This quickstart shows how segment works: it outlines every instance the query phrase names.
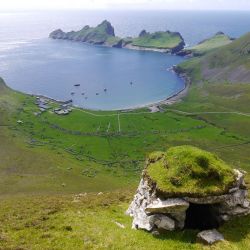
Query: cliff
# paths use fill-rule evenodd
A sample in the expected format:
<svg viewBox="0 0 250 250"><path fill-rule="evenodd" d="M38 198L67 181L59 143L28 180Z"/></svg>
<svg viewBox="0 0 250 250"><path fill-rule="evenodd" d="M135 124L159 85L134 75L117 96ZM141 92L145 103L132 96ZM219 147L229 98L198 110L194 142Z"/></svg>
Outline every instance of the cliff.
<svg viewBox="0 0 250 250"><path fill-rule="evenodd" d="M130 45L141 48L144 48L164 50L171 53L176 53L184 48L185 44L184 40L180 33L179 32L163 31L159 31L152 33L147 32L144 30L142 31L141 31L138 37L132 39Z"/></svg>
<svg viewBox="0 0 250 250"><path fill-rule="evenodd" d="M140 32L139 36L134 38L129 37L125 38L121 38L116 36L115 35L114 29L110 22L105 20L102 23L95 27L85 26L79 31L64 32L60 29L53 31L49 36L50 38L55 39L61 39L70 40L88 43L113 47L121 48L126 47L124 48L143 50L152 50L156 51L172 53L176 53L183 49L185 44L184 40L180 33L176 32L166 31L167 32L160 31L152 33L149 33L144 30Z"/></svg>
<svg viewBox="0 0 250 250"><path fill-rule="evenodd" d="M77 31L65 32L60 29L58 29L50 33L49 37L53 39L62 39L75 41L84 42L92 44L103 45L114 47L121 47L121 38L115 36L114 29L110 22L109 22L105 20L102 23L95 27L85 26L79 31Z"/></svg>

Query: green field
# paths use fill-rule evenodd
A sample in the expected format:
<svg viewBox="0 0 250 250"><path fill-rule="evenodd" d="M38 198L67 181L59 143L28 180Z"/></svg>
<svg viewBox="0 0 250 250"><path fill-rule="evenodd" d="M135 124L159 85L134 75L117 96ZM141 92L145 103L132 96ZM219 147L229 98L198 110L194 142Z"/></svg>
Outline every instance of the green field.
<svg viewBox="0 0 250 250"><path fill-rule="evenodd" d="M153 151L164 151L173 146L192 145L216 154L230 166L247 171L246 182L250 187L250 115L249 111L250 95L250 85L240 81L234 84L204 78L200 62L209 63L215 52L210 52L204 56L189 60L180 65L180 70L186 72L192 80L188 95L182 101L170 106L161 106L162 112L152 113L145 108L128 112L97 112L75 108L68 116L59 116L53 113L52 109L60 104L50 101L51 109L37 116L33 113L38 111L34 97L10 90L0 79L0 250L9 250L114 249L218 249L248 249L250 245L250 216L235 219L225 224L219 229L225 237L225 241L210 248L195 243L197 231L188 230L167 233L157 237L143 231L135 231L131 229L131 218L124 214L137 188L146 157ZM233 48L238 44L246 43L241 39L223 47L224 55L229 55L224 59L235 64L246 65L248 56L239 57ZM121 228L117 223L121 223L126 228ZM242 45L237 49L242 53ZM213 66L219 63L213 60ZM223 70L223 62L220 62Z"/></svg>
<svg viewBox="0 0 250 250"><path fill-rule="evenodd" d="M196 45L191 47L188 47L184 50L191 51L194 55L198 56L202 55L211 51L214 49L230 44L232 42L231 38L224 34L219 32L212 37L203 41Z"/></svg>
<svg viewBox="0 0 250 250"><path fill-rule="evenodd" d="M203 56L194 58L183 63L180 67L186 72L192 76L194 82L202 82L206 81L212 83L236 83L234 84L243 83L250 83L250 70L249 72L250 65L249 61L250 41L250 33L248 33L243 36L233 41L227 45L216 48L210 51Z"/></svg>
<svg viewBox="0 0 250 250"><path fill-rule="evenodd" d="M132 45L142 47L152 48L165 49L171 49L177 47L182 41L182 39L180 35L176 33L170 32L156 32L151 34L149 33L148 33L143 36L135 38L132 41Z"/></svg>
<svg viewBox="0 0 250 250"><path fill-rule="evenodd" d="M201 249L202 245L194 244L196 232L188 230L181 232L169 233L158 238L142 231L134 231L130 229L131 219L124 214L138 183L145 157L152 151L166 150L169 146L188 144L200 147L215 153L232 166L249 171L250 152L249 141L249 129L250 117L245 115L248 108L230 93L235 93L235 85L229 85L229 89L218 87L214 92L215 86L208 85L193 87L184 102L170 107L163 107L164 113L150 113L145 109L127 113L121 112L95 112L76 109L68 116L60 116L48 111L39 116L33 115L38 109L35 103L35 98L10 90L1 83L0 102L0 142L0 185L1 195L0 216L3 226L0 232L0 249L63 249L98 249L149 249L153 246L164 250L167 244L170 249ZM250 234L248 230L250 217L228 223L221 229L228 241L218 245L213 249L245 249L249 242ZM248 85L240 85L237 90L245 101L249 102L250 89ZM78 201L73 203L73 195L85 192L89 193ZM244 223L236 235L230 227ZM217 113L205 113L213 110L225 112L242 112L245 114ZM114 222L124 223L125 229L119 228ZM18 124L18 119L24 123ZM53 107L58 104L50 103ZM104 191L103 195L96 194ZM229 101L224 102L222 97ZM146 242L146 247L141 246Z"/></svg>

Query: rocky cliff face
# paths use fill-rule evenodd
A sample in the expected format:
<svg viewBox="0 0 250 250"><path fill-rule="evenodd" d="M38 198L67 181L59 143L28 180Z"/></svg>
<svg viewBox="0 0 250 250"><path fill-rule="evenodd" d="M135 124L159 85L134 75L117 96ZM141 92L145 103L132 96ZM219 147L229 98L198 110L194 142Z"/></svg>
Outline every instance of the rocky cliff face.
<svg viewBox="0 0 250 250"><path fill-rule="evenodd" d="M115 37L115 34L114 29L110 22L109 22L106 20L105 19L102 23L97 26L97 28L100 27L98 28L103 28L105 32L107 35Z"/></svg>
<svg viewBox="0 0 250 250"><path fill-rule="evenodd" d="M132 38L125 38L123 39L116 36L115 35L114 29L110 22L106 20L102 22L102 23L95 27L85 26L81 30L77 31L65 32L60 29L58 29L50 33L49 37L53 39L62 39L101 45L112 47L121 48L125 47L129 49L148 50L163 52L172 53L176 53L184 48L185 42L180 33L167 31L165 32L160 32L150 33L143 30L140 33L138 37Z"/></svg>
<svg viewBox="0 0 250 250"><path fill-rule="evenodd" d="M60 39L71 40L80 42L84 42L98 45L102 45L114 47L121 47L122 45L122 39L119 38L115 36L114 28L113 27L110 22L109 22L105 20L102 23L95 27L85 26L79 31L64 32L60 29L56 30L51 33L50 33L49 37L53 39Z"/></svg>
<svg viewBox="0 0 250 250"><path fill-rule="evenodd" d="M151 33L146 31L147 30L142 30L139 34L139 36L132 39L130 43L125 47L130 48L136 48L142 50L151 50L169 53L175 54L183 49L185 45L184 39L183 38L179 32L163 31L159 31Z"/></svg>

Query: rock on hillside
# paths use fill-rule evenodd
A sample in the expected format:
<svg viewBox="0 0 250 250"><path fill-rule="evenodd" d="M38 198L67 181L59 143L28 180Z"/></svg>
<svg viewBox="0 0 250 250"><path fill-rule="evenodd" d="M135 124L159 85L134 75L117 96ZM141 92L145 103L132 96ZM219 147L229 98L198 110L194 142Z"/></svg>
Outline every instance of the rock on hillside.
<svg viewBox="0 0 250 250"><path fill-rule="evenodd" d="M114 28L113 27L109 21L105 20L103 22L95 27L85 26L79 31L64 32L60 29L58 29L50 33L49 37L53 39L61 39L70 40L89 43L94 44L110 46L115 47L121 47L122 41L123 40L115 36Z"/></svg>

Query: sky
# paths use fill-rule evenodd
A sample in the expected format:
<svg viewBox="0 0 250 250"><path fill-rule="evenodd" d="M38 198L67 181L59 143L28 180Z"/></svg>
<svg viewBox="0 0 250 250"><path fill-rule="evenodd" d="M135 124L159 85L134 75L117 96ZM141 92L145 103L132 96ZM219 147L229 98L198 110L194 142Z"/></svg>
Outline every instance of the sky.
<svg viewBox="0 0 250 250"><path fill-rule="evenodd" d="M149 9L191 10L250 10L250 0L0 0L0 10L32 10L37 9L37 10L60 9L125 9Z"/></svg>

